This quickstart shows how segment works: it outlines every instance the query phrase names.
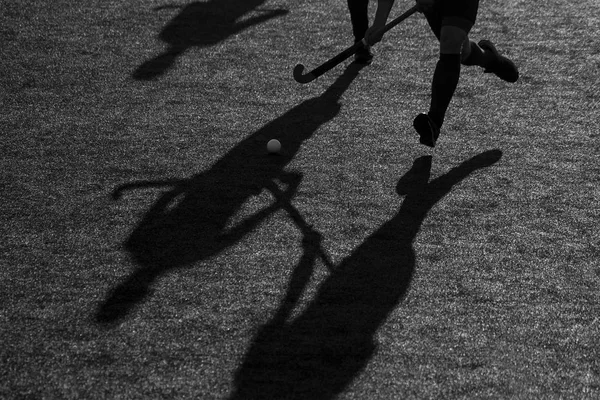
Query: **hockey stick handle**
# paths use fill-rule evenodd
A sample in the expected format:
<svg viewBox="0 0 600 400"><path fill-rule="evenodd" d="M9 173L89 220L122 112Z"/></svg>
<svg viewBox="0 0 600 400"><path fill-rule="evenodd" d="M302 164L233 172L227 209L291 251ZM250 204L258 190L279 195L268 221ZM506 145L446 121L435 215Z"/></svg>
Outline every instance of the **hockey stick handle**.
<svg viewBox="0 0 600 400"><path fill-rule="evenodd" d="M378 29L377 34L384 34L409 17L417 11L418 11L418 6L415 5L406 11L405 12L388 23L383 27L379 30ZM362 43L367 44L364 38L363 37Z"/></svg>
<svg viewBox="0 0 600 400"><path fill-rule="evenodd" d="M340 53L308 73L304 74L305 67L301 64L297 64L294 69L293 72L294 79L298 82L304 84L314 80L342 62L354 54L360 48L368 46L368 44L364 38L362 40L357 42ZM404 13L393 20L376 32L379 34L384 34L416 12L418 7L415 5Z"/></svg>

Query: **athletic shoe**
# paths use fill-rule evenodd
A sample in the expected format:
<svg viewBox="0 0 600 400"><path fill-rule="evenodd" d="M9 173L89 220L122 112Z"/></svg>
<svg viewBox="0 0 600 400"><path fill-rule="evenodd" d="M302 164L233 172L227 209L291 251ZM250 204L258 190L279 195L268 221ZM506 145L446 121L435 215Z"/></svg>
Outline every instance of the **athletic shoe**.
<svg viewBox="0 0 600 400"><path fill-rule="evenodd" d="M355 63L360 64L367 65L371 63L373 58L373 55L370 50L370 46L361 46L356 52L354 57L355 59Z"/></svg>
<svg viewBox="0 0 600 400"><path fill-rule="evenodd" d="M413 122L413 125L420 137L420 143L430 147L434 147L441 131L429 116L428 114L422 113L417 115Z"/></svg>
<svg viewBox="0 0 600 400"><path fill-rule="evenodd" d="M517 81L519 76L518 70L514 63L511 60L504 56L500 55L493 43L488 40L481 40L478 44L483 49L492 53L495 59L489 67L484 70L485 73L493 73L501 79L512 83Z"/></svg>

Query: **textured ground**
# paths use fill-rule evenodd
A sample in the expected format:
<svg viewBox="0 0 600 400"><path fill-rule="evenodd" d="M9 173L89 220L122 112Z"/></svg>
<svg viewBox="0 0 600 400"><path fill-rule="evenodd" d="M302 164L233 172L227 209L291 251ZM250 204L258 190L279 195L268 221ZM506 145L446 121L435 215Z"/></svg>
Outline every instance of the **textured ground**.
<svg viewBox="0 0 600 400"><path fill-rule="evenodd" d="M392 30L375 49L375 63L361 70L345 63L312 83L301 86L292 79L292 66L302 61L310 70L351 44L350 25L345 3L313 0L218 0L190 3L157 1L20 2L4 0L0 10L2 159L0 233L0 398L304 398L308 399L473 398L600 398L599 134L600 7L596 1L483 1L472 39L490 38L520 66L520 82L507 84L474 68L465 68L435 154L419 145L411 126L413 115L426 109L438 47L423 18L417 14ZM281 139L283 154L268 157L264 146L270 138ZM413 4L397 2L393 16Z"/></svg>

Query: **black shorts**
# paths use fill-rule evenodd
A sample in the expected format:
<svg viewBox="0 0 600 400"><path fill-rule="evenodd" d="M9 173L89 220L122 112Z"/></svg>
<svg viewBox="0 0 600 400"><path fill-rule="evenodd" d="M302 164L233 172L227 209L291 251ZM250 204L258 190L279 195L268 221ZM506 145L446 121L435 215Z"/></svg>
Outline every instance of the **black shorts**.
<svg viewBox="0 0 600 400"><path fill-rule="evenodd" d="M454 26L462 29L468 33L475 23L479 4L479 0L436 0L432 11L425 13L428 22L434 34L439 40L442 26L447 25Z"/></svg>

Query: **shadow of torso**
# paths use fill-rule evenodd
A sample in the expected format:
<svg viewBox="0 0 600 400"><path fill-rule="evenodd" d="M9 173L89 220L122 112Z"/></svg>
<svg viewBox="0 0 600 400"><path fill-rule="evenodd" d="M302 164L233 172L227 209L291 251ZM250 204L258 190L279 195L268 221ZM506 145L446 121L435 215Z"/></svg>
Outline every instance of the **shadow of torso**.
<svg viewBox="0 0 600 400"><path fill-rule="evenodd" d="M242 223L236 228L226 229L227 224L249 198L260 193L275 179L285 182L289 174L284 171L285 166L295 157L304 142L314 134L320 126L333 119L340 111L339 98L358 74L359 68L350 68L322 95L304 102L263 127L238 144L206 171L184 181L172 190L162 195L131 234L125 244L126 248L140 266L149 270L156 269L160 271L185 266L212 256L230 246L253 229L274 210L267 208ZM266 155L266 143L271 139L277 139L284 145L281 154L273 156Z"/></svg>
<svg viewBox="0 0 600 400"><path fill-rule="evenodd" d="M276 179L288 184L293 191L298 186L300 175L283 171L300 149L303 143L315 133L321 125L334 118L340 111L339 98L358 74L361 67L351 65L328 90L318 97L309 99L263 127L238 144L208 170L188 179L170 181L173 189L161 194L123 244L137 265L137 269L123 282L113 289L96 315L97 321L105 323L113 322L124 317L134 305L140 302L147 296L149 288L158 277L171 270L188 267L214 256L234 244L257 227L266 218L280 206L276 203L263 209L231 228L227 228L229 222L251 196L258 194ZM266 150L267 140L277 138L283 143L284 149L280 155L268 156ZM136 182L119 187L116 192L132 188L161 186L161 182Z"/></svg>

